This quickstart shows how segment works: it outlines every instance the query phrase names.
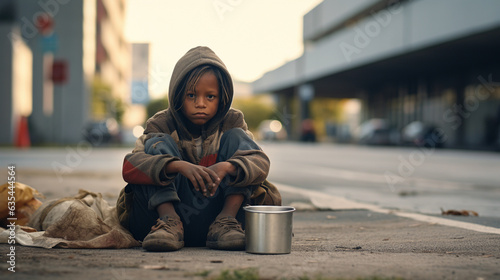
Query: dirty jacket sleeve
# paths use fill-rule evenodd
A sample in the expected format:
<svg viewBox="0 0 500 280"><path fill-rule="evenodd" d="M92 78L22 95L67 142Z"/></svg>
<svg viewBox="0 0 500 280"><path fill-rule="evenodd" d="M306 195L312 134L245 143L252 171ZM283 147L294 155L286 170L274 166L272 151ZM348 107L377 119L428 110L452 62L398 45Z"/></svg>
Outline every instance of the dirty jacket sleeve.
<svg viewBox="0 0 500 280"><path fill-rule="evenodd" d="M169 163L176 160L180 160L179 158L169 154L157 155L150 155L145 152L145 143L150 137L155 135L155 133L147 133L149 134L144 134L137 139L134 150L125 156L123 164L122 173L123 178L127 183L134 184L157 185L167 185L171 183L176 176L168 176L163 169ZM168 131L163 131L152 123L148 121L145 131L161 133L168 133Z"/></svg>
<svg viewBox="0 0 500 280"><path fill-rule="evenodd" d="M270 161L267 155L260 148L255 150L244 150L238 151L229 159L226 161L231 163L237 167L237 174L229 180L230 185L238 187L243 187L262 184L268 176L270 165ZM253 139L253 134L249 131L243 115L240 111L234 110L230 110L226 118L226 120L222 125L222 130L225 131L232 128L238 127L242 129Z"/></svg>

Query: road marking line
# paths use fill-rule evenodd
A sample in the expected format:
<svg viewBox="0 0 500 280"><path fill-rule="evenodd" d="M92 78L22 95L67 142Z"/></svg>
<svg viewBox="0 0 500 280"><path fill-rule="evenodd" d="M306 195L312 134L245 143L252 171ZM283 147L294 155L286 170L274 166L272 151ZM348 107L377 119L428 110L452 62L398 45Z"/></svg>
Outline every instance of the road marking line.
<svg viewBox="0 0 500 280"><path fill-rule="evenodd" d="M379 173L364 172L358 171L353 171L345 169L341 169L330 167L304 165L299 170L306 170L309 174L313 173L319 176L327 177L346 180L374 183L379 183L391 188L391 187L385 174ZM404 178L403 184L410 184L414 186L429 187L434 187L435 185L439 185L441 189L455 190L470 187L470 183L463 183L433 179L428 179L412 176L402 178Z"/></svg>
<svg viewBox="0 0 500 280"><path fill-rule="evenodd" d="M278 189L287 192L303 195L309 198L313 205L321 209L343 210L350 209L364 209L385 214L390 214L423 222L432 223L447 226L465 229L485 233L500 234L500 228L497 228L470 223L466 222L458 221L415 213L405 212L398 210L394 210L384 209L378 206L364 203L355 202L342 197L335 196L317 191L304 189L278 183L274 183Z"/></svg>

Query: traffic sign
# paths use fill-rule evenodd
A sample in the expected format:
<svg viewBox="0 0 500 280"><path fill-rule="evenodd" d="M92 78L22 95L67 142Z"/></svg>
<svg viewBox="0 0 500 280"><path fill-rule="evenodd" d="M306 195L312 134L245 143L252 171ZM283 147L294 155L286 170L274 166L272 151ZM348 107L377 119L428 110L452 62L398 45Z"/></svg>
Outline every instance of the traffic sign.
<svg viewBox="0 0 500 280"><path fill-rule="evenodd" d="M56 34L52 33L51 34L46 36L42 36L40 40L41 40L41 48L43 53L54 53L57 51L58 47L58 38Z"/></svg>
<svg viewBox="0 0 500 280"><path fill-rule="evenodd" d="M69 77L68 64L66 60L56 60L53 62L52 73L52 80L54 84L62 84L66 83Z"/></svg>
<svg viewBox="0 0 500 280"><path fill-rule="evenodd" d="M36 19L36 20L35 24L37 28L42 35L46 36L52 33L53 29L54 22L52 17L49 14L45 13L40 13Z"/></svg>

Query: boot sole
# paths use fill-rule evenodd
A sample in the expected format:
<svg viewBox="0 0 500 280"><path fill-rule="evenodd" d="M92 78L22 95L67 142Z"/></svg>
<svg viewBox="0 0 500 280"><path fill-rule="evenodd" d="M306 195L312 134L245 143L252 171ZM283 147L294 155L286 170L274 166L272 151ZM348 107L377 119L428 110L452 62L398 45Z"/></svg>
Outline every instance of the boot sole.
<svg viewBox="0 0 500 280"><path fill-rule="evenodd" d="M175 251L180 249L184 247L184 241L179 241L177 242L173 241L169 241L157 239L158 240L148 240L144 242L142 246L144 250L155 252L162 252Z"/></svg>
<svg viewBox="0 0 500 280"><path fill-rule="evenodd" d="M244 250L245 248L245 239L240 240L217 241L207 241L206 244L207 247L212 249L225 250L234 250L232 251L239 250Z"/></svg>

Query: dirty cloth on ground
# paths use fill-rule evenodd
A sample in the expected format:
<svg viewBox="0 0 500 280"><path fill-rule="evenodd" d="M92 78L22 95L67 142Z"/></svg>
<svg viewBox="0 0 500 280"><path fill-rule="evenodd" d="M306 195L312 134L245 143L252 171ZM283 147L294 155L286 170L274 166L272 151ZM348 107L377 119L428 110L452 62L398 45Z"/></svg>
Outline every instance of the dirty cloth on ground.
<svg viewBox="0 0 500 280"><path fill-rule="evenodd" d="M83 190L80 190L77 196L45 202L32 216L28 226L38 231L30 232L33 229L17 226L15 228L15 238L16 244L27 246L50 248L56 247L61 248L128 248L140 246L139 242L133 238L131 234L119 224L115 206L110 206L102 197L101 193L94 193ZM9 243L9 238L12 234L11 228L0 229L0 243Z"/></svg>

